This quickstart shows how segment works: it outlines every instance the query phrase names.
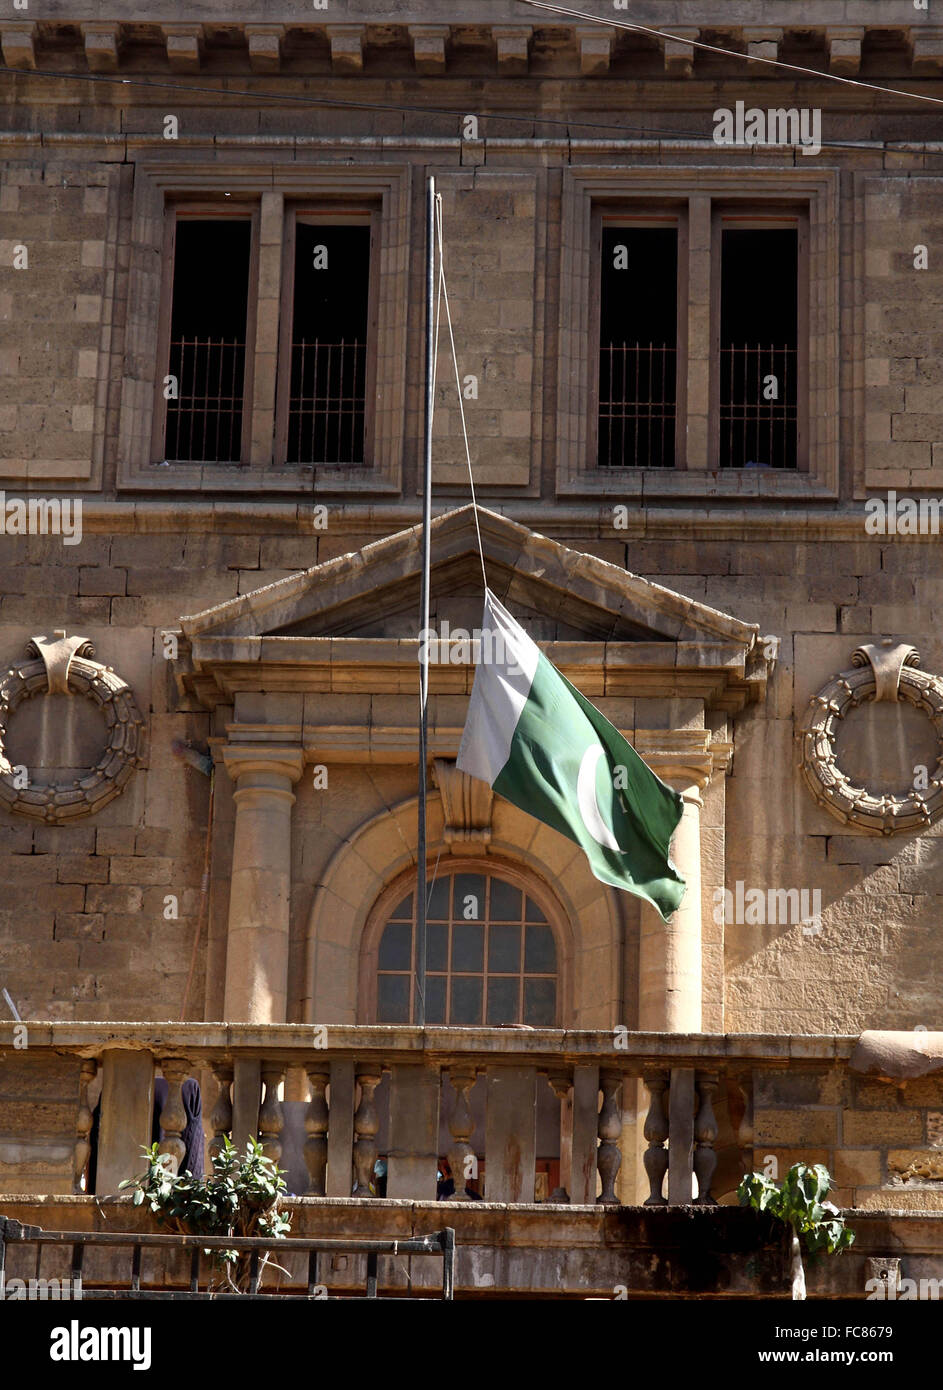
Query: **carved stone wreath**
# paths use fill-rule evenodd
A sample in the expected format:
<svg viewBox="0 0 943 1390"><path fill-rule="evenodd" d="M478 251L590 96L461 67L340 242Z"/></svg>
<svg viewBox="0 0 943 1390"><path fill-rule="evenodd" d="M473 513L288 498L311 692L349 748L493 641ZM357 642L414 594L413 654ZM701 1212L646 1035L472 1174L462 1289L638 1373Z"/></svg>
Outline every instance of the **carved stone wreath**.
<svg viewBox="0 0 943 1390"><path fill-rule="evenodd" d="M0 803L11 811L50 824L59 824L96 812L119 795L144 756L145 725L128 684L111 669L94 660L93 643L82 637L67 638L64 631L56 631L52 637L34 636L27 645L28 658L10 666L0 679ZM22 787L6 754L5 743L10 717L25 700L43 692L87 695L103 712L107 729L107 744L95 767L74 781Z"/></svg>
<svg viewBox="0 0 943 1390"><path fill-rule="evenodd" d="M943 815L943 686L938 678L918 670L919 654L913 646L885 641L881 645L867 644L857 649L852 658L853 669L840 672L812 698L797 736L801 745L800 770L816 801L842 822L852 824L869 833L887 835L926 828ZM937 733L940 752L935 768L928 774L926 790L918 788L903 794L880 794L854 784L838 765L835 748L838 724L849 711L866 702L902 699L928 715Z"/></svg>

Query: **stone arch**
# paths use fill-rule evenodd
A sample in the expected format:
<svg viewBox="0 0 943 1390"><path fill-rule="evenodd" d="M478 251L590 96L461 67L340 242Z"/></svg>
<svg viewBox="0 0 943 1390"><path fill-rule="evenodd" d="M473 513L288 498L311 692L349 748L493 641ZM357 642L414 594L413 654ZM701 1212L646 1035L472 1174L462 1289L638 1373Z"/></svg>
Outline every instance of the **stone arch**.
<svg viewBox="0 0 943 1390"><path fill-rule="evenodd" d="M621 1022L625 913L617 892L595 879L580 848L499 798L495 798L491 842L480 857L493 861L497 873L502 861L535 877L558 902L564 927L567 981L566 1027L605 1028ZM417 797L411 797L371 817L336 851L314 893L305 936L304 1019L310 1023L358 1023L359 965L364 935L373 907L389 884L415 863ZM427 831L431 859L451 853L443 838L444 820L440 797L429 797ZM599 987L600 978L609 981L609 990ZM592 973L592 989L586 986L588 972Z"/></svg>

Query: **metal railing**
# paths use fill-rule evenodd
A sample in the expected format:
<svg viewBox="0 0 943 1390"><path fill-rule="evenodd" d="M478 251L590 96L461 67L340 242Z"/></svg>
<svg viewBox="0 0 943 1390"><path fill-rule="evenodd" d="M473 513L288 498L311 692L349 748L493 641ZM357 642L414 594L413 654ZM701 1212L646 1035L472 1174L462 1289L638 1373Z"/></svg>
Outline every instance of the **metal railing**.
<svg viewBox="0 0 943 1390"><path fill-rule="evenodd" d="M598 462L600 467L673 467L675 462L676 377L676 349L664 343L617 343L611 341L600 348L598 443Z"/></svg>
<svg viewBox="0 0 943 1390"><path fill-rule="evenodd" d="M3 1298L7 1249L12 1245L37 1247L37 1272L43 1246L71 1247L71 1283L82 1288L82 1300L215 1300L269 1299L281 1296L312 1300L325 1298L327 1292L318 1277L318 1255L366 1255L366 1299L378 1299L378 1256L433 1255L443 1257L442 1299L450 1302L454 1298L455 1232L451 1226L422 1237L391 1239L273 1238L82 1231L51 1231L0 1216L0 1302ZM202 1256L217 1250L249 1255L249 1282L247 1292L226 1292L200 1288ZM172 1253L190 1251L189 1288L142 1288L142 1255L148 1249ZM128 1247L132 1253L128 1284L93 1285L82 1282L85 1251L108 1247ZM297 1254L307 1255L307 1282L305 1294L282 1291L259 1292L265 1266L264 1256L276 1253L281 1260Z"/></svg>
<svg viewBox="0 0 943 1390"><path fill-rule="evenodd" d="M165 456L168 460L199 462L232 462L240 460L243 417L246 346L243 340L184 338L171 341L168 374L172 380L168 388L173 393L167 401Z"/></svg>
<svg viewBox="0 0 943 1390"><path fill-rule="evenodd" d="M329 342L301 339L293 342L291 349L291 380L288 410L287 462L298 464L347 464L363 462L366 400L367 358L366 343L358 339Z"/></svg>
<svg viewBox="0 0 943 1390"><path fill-rule="evenodd" d="M797 349L779 345L742 344L722 347L720 353L720 465L727 468L766 467L784 469L797 467L798 442Z"/></svg>

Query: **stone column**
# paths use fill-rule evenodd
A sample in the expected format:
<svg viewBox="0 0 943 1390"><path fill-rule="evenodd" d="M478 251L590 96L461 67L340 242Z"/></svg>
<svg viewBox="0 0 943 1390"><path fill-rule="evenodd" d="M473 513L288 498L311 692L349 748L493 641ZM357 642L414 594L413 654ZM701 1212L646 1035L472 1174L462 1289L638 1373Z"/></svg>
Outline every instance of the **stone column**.
<svg viewBox="0 0 943 1390"><path fill-rule="evenodd" d="M641 913L639 975L639 1031L679 1032L688 1033L702 1031L701 855L700 838L701 791L708 782L712 768L709 731L693 729L672 731L637 731L636 749L660 778L682 794L685 809L672 841L671 859L688 884L682 903L666 924L654 909L643 903Z"/></svg>
<svg viewBox="0 0 943 1390"><path fill-rule="evenodd" d="M234 744L223 749L223 761L236 784L233 853L226 958L224 1017L231 1022L276 1023L286 1022L288 978L291 872L291 810L295 797L292 789L302 773L303 755L300 748Z"/></svg>

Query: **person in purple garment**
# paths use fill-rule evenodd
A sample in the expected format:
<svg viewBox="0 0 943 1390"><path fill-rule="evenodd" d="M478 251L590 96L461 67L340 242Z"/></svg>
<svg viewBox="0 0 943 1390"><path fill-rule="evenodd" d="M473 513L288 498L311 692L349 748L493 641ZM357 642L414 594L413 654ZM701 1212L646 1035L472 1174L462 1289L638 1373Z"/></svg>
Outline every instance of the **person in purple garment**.
<svg viewBox="0 0 943 1390"><path fill-rule="evenodd" d="M195 1177L202 1178L204 1170L204 1133L202 1119L202 1104L200 1088L197 1081L189 1079L182 1083L181 1091L184 1110L187 1118L181 1137L185 1147L185 1154L179 1168L180 1174L188 1171ZM86 1191L93 1194L96 1190L97 1154L101 1112L101 1098L94 1108L92 1129L89 1136L90 1150L86 1184ZM161 1142L167 1134L161 1129L159 1119L168 1095L168 1082L164 1077L157 1077L154 1083L154 1103L151 1142Z"/></svg>
<svg viewBox="0 0 943 1390"><path fill-rule="evenodd" d="M195 1178L202 1178L204 1170L204 1132L202 1120L202 1103L199 1083L193 1079L187 1079L182 1084L181 1090L183 1105L187 1118L181 1137L185 1147L185 1154L179 1166L179 1173L190 1172ZM154 1083L154 1116L151 1142L160 1142L167 1136L160 1127L159 1118L168 1094L168 1082L164 1077L157 1077Z"/></svg>

